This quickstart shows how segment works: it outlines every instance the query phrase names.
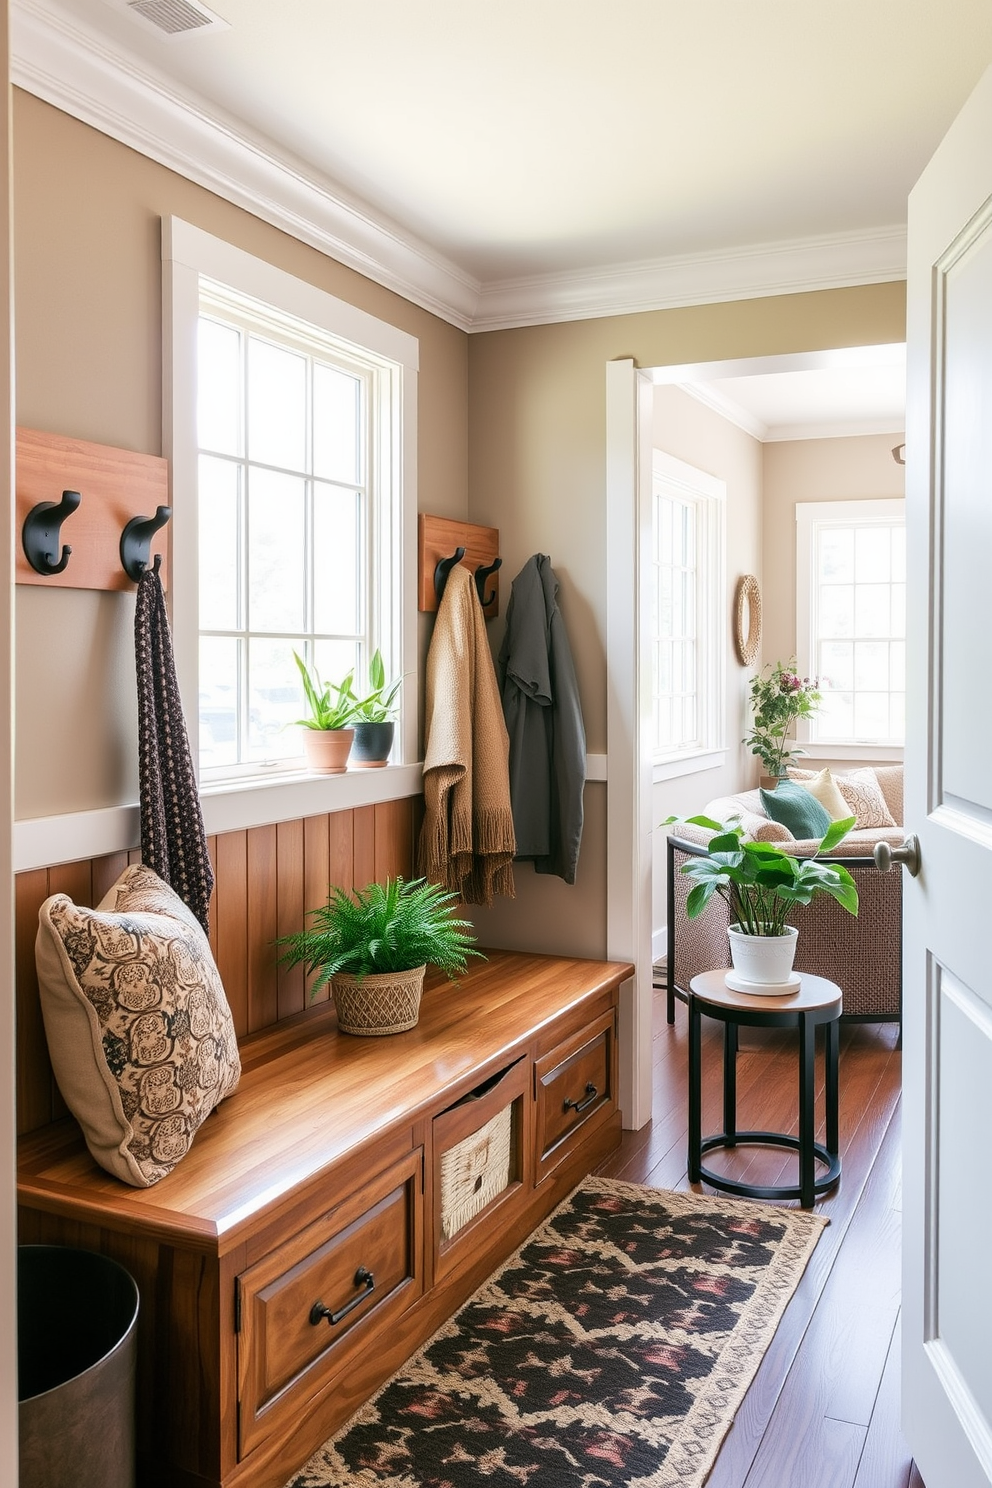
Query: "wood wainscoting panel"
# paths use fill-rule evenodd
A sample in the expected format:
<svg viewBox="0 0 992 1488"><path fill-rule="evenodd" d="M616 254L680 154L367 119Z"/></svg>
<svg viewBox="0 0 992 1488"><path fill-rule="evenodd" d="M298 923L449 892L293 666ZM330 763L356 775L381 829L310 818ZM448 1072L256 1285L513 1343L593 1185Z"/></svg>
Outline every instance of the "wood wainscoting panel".
<svg viewBox="0 0 992 1488"><path fill-rule="evenodd" d="M19 1133L35 1130L52 1122L54 1085L40 1005L35 963L35 941L37 932L39 907L48 896L48 869L43 868L20 873L15 877L15 922L16 1050L16 1102Z"/></svg>
<svg viewBox="0 0 992 1488"><path fill-rule="evenodd" d="M248 985L248 882L247 831L239 830L218 834L215 887L216 903L216 961L227 995L237 1036L241 1038L249 1032Z"/></svg>
<svg viewBox="0 0 992 1488"><path fill-rule="evenodd" d="M247 866L246 961L248 984L248 1031L255 1031L278 1021L278 989L275 942L278 932L278 880L277 827L273 824L253 828L247 832Z"/></svg>
<svg viewBox="0 0 992 1488"><path fill-rule="evenodd" d="M420 819L421 798L414 797L212 836L207 842L216 877L210 904L210 944L225 988L239 1039L310 1008L310 979L301 967L279 966L277 938L302 928L306 912L325 903L331 885L348 889L399 875L410 878L414 871L415 831ZM62 892L83 906L98 904L127 865L140 860L140 851L132 850L20 873L15 878L15 934L17 1029L17 1116L20 1135L43 1127L67 1114L52 1074L39 1001L34 952L39 906L49 895ZM326 989L314 999L314 1006L328 1000Z"/></svg>
<svg viewBox="0 0 992 1488"><path fill-rule="evenodd" d="M276 845L276 932L278 937L296 932L303 926L305 905L304 894L304 860L305 840L303 819L278 823ZM281 1019L303 1010L306 1004L305 969L300 965L289 967L278 962L279 952L276 948L276 988L277 1018Z"/></svg>
<svg viewBox="0 0 992 1488"><path fill-rule="evenodd" d="M352 877L353 813L342 812L323 817L306 819L304 823L304 863L303 867L304 893L303 909L305 913L325 902L330 883L351 884ZM305 980L305 1000L309 1006L316 973L311 973ZM327 1001L330 995L329 988L325 988L312 999L316 1003ZM347 855L340 851L337 845L347 839Z"/></svg>

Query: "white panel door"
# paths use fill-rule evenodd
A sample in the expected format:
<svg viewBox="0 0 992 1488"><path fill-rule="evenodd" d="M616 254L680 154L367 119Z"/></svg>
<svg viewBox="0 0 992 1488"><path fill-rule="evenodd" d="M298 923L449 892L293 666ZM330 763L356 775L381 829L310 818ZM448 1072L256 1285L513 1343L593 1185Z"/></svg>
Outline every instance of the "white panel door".
<svg viewBox="0 0 992 1488"><path fill-rule="evenodd" d="M903 1428L927 1488L979 1488L992 1482L992 1193L985 1162L992 1120L992 650L992 71L970 99L910 197L909 225L909 375L907 421L908 635L911 669L907 726L906 823L921 839L921 873L905 880Z"/></svg>

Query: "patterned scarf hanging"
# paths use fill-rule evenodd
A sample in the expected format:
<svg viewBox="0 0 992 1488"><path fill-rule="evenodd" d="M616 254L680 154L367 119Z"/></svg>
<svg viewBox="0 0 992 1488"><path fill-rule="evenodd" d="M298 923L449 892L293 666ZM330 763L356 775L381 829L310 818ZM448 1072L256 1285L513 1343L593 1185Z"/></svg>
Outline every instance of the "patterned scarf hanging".
<svg viewBox="0 0 992 1488"><path fill-rule="evenodd" d="M135 637L138 713L139 776L142 862L173 888L207 931L209 901L214 881L175 667L164 592L156 566L144 570L138 585L135 618Z"/></svg>

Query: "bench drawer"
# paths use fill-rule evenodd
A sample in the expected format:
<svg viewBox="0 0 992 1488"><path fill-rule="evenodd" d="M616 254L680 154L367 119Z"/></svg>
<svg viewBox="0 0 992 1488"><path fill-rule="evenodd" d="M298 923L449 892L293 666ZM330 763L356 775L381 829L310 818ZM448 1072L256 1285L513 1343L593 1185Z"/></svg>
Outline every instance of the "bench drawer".
<svg viewBox="0 0 992 1488"><path fill-rule="evenodd" d="M242 1457L345 1367L357 1348L368 1348L370 1339L416 1299L424 1289L421 1226L422 1155L419 1148L318 1221L259 1261L238 1278L241 1325L239 1336L239 1452Z"/></svg>
<svg viewBox="0 0 992 1488"><path fill-rule="evenodd" d="M568 1151L577 1132L615 1106L616 1053L615 1048L615 1013L610 1010L538 1059L535 1064L535 1089L537 1105L537 1180L552 1170Z"/></svg>

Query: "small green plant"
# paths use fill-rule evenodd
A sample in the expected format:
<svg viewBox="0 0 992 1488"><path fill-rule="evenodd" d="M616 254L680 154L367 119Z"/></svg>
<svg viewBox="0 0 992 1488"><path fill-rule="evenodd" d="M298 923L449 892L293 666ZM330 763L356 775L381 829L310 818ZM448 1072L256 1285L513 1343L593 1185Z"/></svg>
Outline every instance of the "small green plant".
<svg viewBox="0 0 992 1488"><path fill-rule="evenodd" d="M339 972L350 972L360 979L369 974L410 970L429 962L454 980L466 969L467 957L483 955L473 948L472 924L452 914L458 896L422 879L406 881L401 876L383 885L374 882L350 895L338 886L331 889L326 904L308 913L312 926L277 942L286 947L281 959L287 965L305 964L308 972L318 971L311 995L315 994Z"/></svg>
<svg viewBox="0 0 992 1488"><path fill-rule="evenodd" d="M819 861L817 854L833 850L856 824L854 816L833 822L811 856L796 859L774 843L746 840L740 821L721 823L701 815L687 818L671 817L662 825L684 822L714 831L701 855L690 857L680 871L695 881L686 901L686 913L691 920L703 913L716 893L729 904L731 924L738 925L746 935L779 936L785 934L786 918L794 906L808 904L819 892L828 894L853 916L858 913L858 892L851 874L840 864Z"/></svg>
<svg viewBox="0 0 992 1488"><path fill-rule="evenodd" d="M787 736L797 720L810 718L817 712L822 700L817 679L797 675L794 660L784 664L777 661L766 676L762 673L753 676L750 685L750 699L752 711L752 729L743 741L754 755L759 756L767 773L773 776L783 776L789 763L807 752L800 748L790 748Z"/></svg>
<svg viewBox="0 0 992 1488"><path fill-rule="evenodd" d="M369 664L369 685L371 690L363 697L356 701L354 716L355 721L377 723L388 721L396 699L402 684L402 678L387 684L384 664L380 651L377 647Z"/></svg>
<svg viewBox="0 0 992 1488"><path fill-rule="evenodd" d="M293 655L301 675L306 700L311 716L295 721L298 725L315 730L327 731L345 728L351 725L355 719L359 701L353 692L354 670L350 671L340 684L323 685L315 667L312 673L295 649Z"/></svg>

